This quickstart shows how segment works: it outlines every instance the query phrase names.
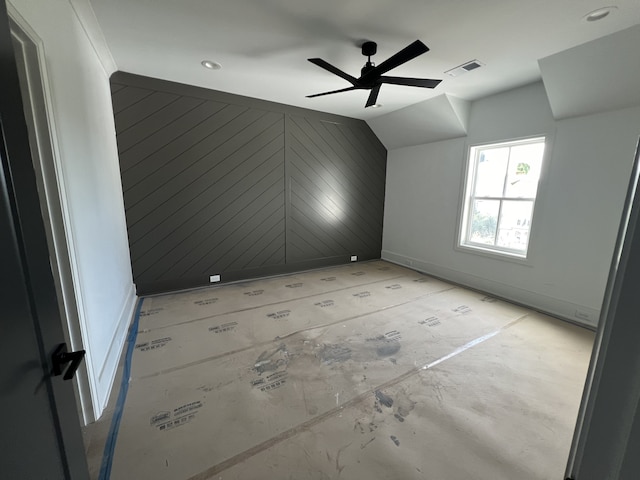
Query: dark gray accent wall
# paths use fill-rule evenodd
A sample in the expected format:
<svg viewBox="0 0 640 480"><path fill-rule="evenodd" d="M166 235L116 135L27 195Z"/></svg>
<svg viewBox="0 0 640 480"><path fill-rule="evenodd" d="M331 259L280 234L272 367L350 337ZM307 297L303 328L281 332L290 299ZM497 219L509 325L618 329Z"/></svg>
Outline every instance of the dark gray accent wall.
<svg viewBox="0 0 640 480"><path fill-rule="evenodd" d="M209 284L209 275L221 274L222 282L348 262L353 254L360 260L380 258L386 163L386 150L366 124L362 121L160 80L119 72L111 77L112 96L133 274L138 291L141 295Z"/></svg>
<svg viewBox="0 0 640 480"><path fill-rule="evenodd" d="M342 257L359 252L375 252L381 250L382 215L384 199L386 151L379 149L377 143L372 143L367 125L337 123L305 116L288 115L286 120L287 142L288 215L287 220L287 262L291 263L316 258Z"/></svg>

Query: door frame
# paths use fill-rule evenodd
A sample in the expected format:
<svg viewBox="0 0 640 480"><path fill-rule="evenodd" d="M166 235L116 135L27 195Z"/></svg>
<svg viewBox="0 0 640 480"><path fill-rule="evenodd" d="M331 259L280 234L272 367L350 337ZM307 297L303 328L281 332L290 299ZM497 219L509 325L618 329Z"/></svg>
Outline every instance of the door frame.
<svg viewBox="0 0 640 480"><path fill-rule="evenodd" d="M640 458L637 454L637 448L640 443L640 380L636 367L640 365L638 314L637 287L640 283L640 139L636 146L636 150L605 293L598 327L565 473L565 477L570 480L628 479L637 477L640 472Z"/></svg>
<svg viewBox="0 0 640 480"><path fill-rule="evenodd" d="M86 349L83 339L85 329L81 321L82 295L77 295L81 286L75 279L79 278L75 258L72 232L68 231L69 219L69 210L66 204L66 190L59 160L60 156L51 100L51 89L46 66L44 43L28 23L11 4L7 3L10 30L15 47L16 61L23 99L37 186L40 196L40 203L48 242L52 268L61 314L65 339L72 351ZM93 423L96 418L89 372L91 354L88 350L85 358L77 372L74 386L84 424Z"/></svg>
<svg viewBox="0 0 640 480"><path fill-rule="evenodd" d="M7 426L2 435L3 451L10 469L8 475L18 474L12 478L46 478L89 479L88 470L75 396L71 383L53 375L53 353L65 339L45 228L31 153L6 5L3 1L0 6L0 182L2 230L0 234L3 246L1 253L6 264L6 273L0 276L0 293L3 313L2 324L5 343L2 350L4 376L2 401L6 403Z"/></svg>

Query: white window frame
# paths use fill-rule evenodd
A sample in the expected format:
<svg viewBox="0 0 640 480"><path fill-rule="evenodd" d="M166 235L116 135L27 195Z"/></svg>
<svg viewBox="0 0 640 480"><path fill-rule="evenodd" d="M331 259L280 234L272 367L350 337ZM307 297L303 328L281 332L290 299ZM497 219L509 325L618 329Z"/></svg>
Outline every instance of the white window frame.
<svg viewBox="0 0 640 480"><path fill-rule="evenodd" d="M456 240L456 248L465 251L493 256L497 258L518 261L526 261L531 244L533 221L535 214L536 200L540 192L540 185L543 181L548 161L548 154L550 147L550 135L538 135L537 136L486 143L469 145L467 149L467 163L464 173L464 180L460 213L460 218ZM474 195L477 176L477 166L480 152L490 148L503 148L542 142L545 144L542 160L540 176L537 185L535 197L482 197ZM500 200L500 209L498 215L499 222L503 201L525 201L532 202L532 211L529 228L529 234L527 242L527 247L524 251L496 245L489 245L481 243L476 243L469 241L471 224L470 220L474 199ZM499 229L499 224L496 228L496 236Z"/></svg>

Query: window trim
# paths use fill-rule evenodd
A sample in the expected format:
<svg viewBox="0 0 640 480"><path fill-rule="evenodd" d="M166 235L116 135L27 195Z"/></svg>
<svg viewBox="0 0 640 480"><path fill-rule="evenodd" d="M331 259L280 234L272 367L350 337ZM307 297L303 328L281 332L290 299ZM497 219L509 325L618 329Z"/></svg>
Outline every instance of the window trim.
<svg viewBox="0 0 640 480"><path fill-rule="evenodd" d="M550 133L541 133L536 135L482 142L466 142L465 147L466 160L463 164L457 226L454 242L454 250L531 266L529 259L531 251L534 221L536 214L536 208L543 184L546 179L554 135ZM475 181L477 164L475 155L471 155L474 149L490 146L497 148L522 144L532 143L543 139L545 145L535 198L480 197L486 199L524 201L533 201L529 232L529 237L526 252L502 247L463 241L463 233L467 238L470 225L469 220L471 200L470 188ZM505 174L505 182L508 175Z"/></svg>

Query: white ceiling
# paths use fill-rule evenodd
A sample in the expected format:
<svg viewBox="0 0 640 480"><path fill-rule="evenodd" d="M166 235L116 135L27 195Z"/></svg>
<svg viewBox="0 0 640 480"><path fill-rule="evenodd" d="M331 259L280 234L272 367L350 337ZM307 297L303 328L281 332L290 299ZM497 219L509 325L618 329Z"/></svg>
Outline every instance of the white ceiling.
<svg viewBox="0 0 640 480"><path fill-rule="evenodd" d="M278 0L90 0L119 70L367 120L441 96L468 101L539 80L541 76L538 60L640 23L640 2L635 0ZM378 53L373 60L379 63L416 39L422 40L431 51L392 71L388 75L439 78L444 80L435 90L387 85L383 85L378 101L384 107L377 109L364 109L368 91L356 91L309 99L305 95L347 87L347 82L308 62L307 58L320 57L356 77L365 61L357 45L364 39L378 42ZM443 72L473 59L478 59L487 66L456 78L447 77ZM606 5L615 5L619 10L598 22L583 21L584 14ZM224 68L215 72L199 65L204 58L219 62Z"/></svg>

